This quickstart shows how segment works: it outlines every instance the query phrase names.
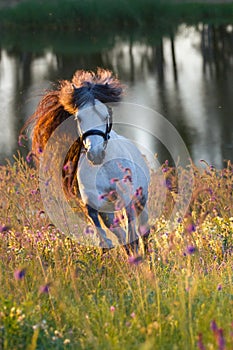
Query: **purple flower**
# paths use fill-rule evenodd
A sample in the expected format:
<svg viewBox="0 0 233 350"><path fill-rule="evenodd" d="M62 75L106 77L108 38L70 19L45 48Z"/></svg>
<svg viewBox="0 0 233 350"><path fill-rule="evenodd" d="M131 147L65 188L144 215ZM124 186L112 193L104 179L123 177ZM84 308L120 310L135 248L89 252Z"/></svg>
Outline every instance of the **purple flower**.
<svg viewBox="0 0 233 350"><path fill-rule="evenodd" d="M63 167L63 170L68 172L70 174L72 172L73 168L73 162L72 161L68 161Z"/></svg>
<svg viewBox="0 0 233 350"><path fill-rule="evenodd" d="M210 324L210 328L214 333L218 331L218 327L215 320L212 320Z"/></svg>
<svg viewBox="0 0 233 350"><path fill-rule="evenodd" d="M166 187L170 190L172 190L172 183L170 179L168 177L165 181Z"/></svg>
<svg viewBox="0 0 233 350"><path fill-rule="evenodd" d="M66 163L63 167L63 170L66 171L69 169L68 163L67 165Z"/></svg>
<svg viewBox="0 0 233 350"><path fill-rule="evenodd" d="M132 176L130 175L125 175L123 179L124 182L128 182L126 181L132 182Z"/></svg>
<svg viewBox="0 0 233 350"><path fill-rule="evenodd" d="M37 217L40 218L45 218L45 211L41 210L38 212L38 213Z"/></svg>
<svg viewBox="0 0 233 350"><path fill-rule="evenodd" d="M137 188L135 194L138 198L139 195L140 197L143 195L143 191L142 187L138 187L140 188Z"/></svg>
<svg viewBox="0 0 233 350"><path fill-rule="evenodd" d="M195 232L196 231L196 227L193 223L189 223L191 224L188 224L186 228L189 233Z"/></svg>
<svg viewBox="0 0 233 350"><path fill-rule="evenodd" d="M129 175L132 175L132 173L131 169L127 167L128 168L124 168L123 170L126 174L127 171Z"/></svg>
<svg viewBox="0 0 233 350"><path fill-rule="evenodd" d="M47 283L47 284L40 286L39 290L41 294L48 294L49 292L50 284Z"/></svg>
<svg viewBox="0 0 233 350"><path fill-rule="evenodd" d="M217 337L218 349L220 350L224 350L225 348L225 340L223 335L223 331L220 327L220 329L218 329Z"/></svg>
<svg viewBox="0 0 233 350"><path fill-rule="evenodd" d="M27 140L27 136L22 134L20 136L19 134L18 143L18 144L20 147L23 146L22 139Z"/></svg>
<svg viewBox="0 0 233 350"><path fill-rule="evenodd" d="M117 217L115 217L113 221L114 226L115 225L118 225L120 223L120 219Z"/></svg>
<svg viewBox="0 0 233 350"><path fill-rule="evenodd" d="M192 246L187 246L186 250L187 254L191 255L195 253L196 251L196 247Z"/></svg>
<svg viewBox="0 0 233 350"><path fill-rule="evenodd" d="M112 178L110 181L111 185L112 184L116 182L120 180L117 178Z"/></svg>
<svg viewBox="0 0 233 350"><path fill-rule="evenodd" d="M139 265L143 260L142 256L130 256L128 259L129 264L134 265Z"/></svg>
<svg viewBox="0 0 233 350"><path fill-rule="evenodd" d="M200 350L205 350L205 346L204 346L202 338L202 334L200 334L202 333L198 334L198 338L197 345Z"/></svg>
<svg viewBox="0 0 233 350"><path fill-rule="evenodd" d="M210 165L209 169L210 167L210 171L214 171L215 169L216 168L212 165Z"/></svg>
<svg viewBox="0 0 233 350"><path fill-rule="evenodd" d="M222 285L220 284L218 284L217 289L219 291L223 290L222 289Z"/></svg>
<svg viewBox="0 0 233 350"><path fill-rule="evenodd" d="M31 152L29 152L26 157L26 161L29 163L32 161L33 153Z"/></svg>
<svg viewBox="0 0 233 350"><path fill-rule="evenodd" d="M92 226L90 225L89 225L84 229L84 233L87 234L94 234L94 230Z"/></svg>
<svg viewBox="0 0 233 350"><path fill-rule="evenodd" d="M17 269L16 271L15 269L14 276L16 280L22 280L24 277L26 273L26 270L24 269Z"/></svg>
<svg viewBox="0 0 233 350"><path fill-rule="evenodd" d="M108 194L104 193L106 194L100 194L98 198L99 200L103 200L104 198L108 196Z"/></svg>
<svg viewBox="0 0 233 350"><path fill-rule="evenodd" d="M10 226L5 225L1 226L0 224L0 233L8 231L10 228Z"/></svg>
<svg viewBox="0 0 233 350"><path fill-rule="evenodd" d="M37 194L38 190L39 189L34 189L36 190L31 190L31 194L33 195Z"/></svg>

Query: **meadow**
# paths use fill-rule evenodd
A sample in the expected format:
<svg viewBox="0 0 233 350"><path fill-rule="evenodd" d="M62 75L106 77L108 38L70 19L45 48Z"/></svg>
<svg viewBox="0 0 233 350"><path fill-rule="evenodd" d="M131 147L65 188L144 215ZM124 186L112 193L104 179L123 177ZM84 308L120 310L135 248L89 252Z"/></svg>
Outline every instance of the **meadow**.
<svg viewBox="0 0 233 350"><path fill-rule="evenodd" d="M149 250L146 254L141 247L139 254L128 257L121 246L104 253L98 248L81 246L74 240L60 232L50 221L44 210L39 192L37 171L18 154L15 162L0 166L0 233L1 237L0 254L0 349L115 349L135 349L139 350L170 349L215 349L224 350L233 348L233 300L232 275L233 263L232 259L233 237L233 166L229 161L224 169L218 170L202 161L200 169L193 166L194 176L194 184L193 193L188 212L181 218L177 212L177 227L169 231L168 220L169 214L179 195L176 186L176 171L166 163L161 168L165 178L166 198L163 212L158 218L153 213L158 197L154 196L158 189L153 176L150 192L150 215L151 233L149 241Z"/></svg>

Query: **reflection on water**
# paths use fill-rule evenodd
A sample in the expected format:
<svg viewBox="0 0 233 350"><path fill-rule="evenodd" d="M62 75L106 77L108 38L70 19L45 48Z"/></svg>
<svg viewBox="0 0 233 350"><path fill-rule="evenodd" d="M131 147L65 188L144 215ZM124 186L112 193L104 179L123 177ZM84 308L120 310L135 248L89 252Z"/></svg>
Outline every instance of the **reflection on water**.
<svg viewBox="0 0 233 350"><path fill-rule="evenodd" d="M233 159L233 104L232 100L233 92L233 35L232 26L200 25L194 28L181 25L176 33L159 39L155 43L148 38L143 41L130 38L113 38L111 47L104 47L86 52L61 52L57 53L55 49L47 47L38 54L31 50L22 51L2 47L0 61L0 157L1 161L15 153L17 148L17 137L20 129L25 121L33 112L43 90L50 86L50 82L60 79L70 79L76 69L94 69L98 66L112 69L128 87L125 100L143 105L154 109L163 115L176 127L186 144L195 163L202 159L217 166L221 166L224 159ZM158 153L160 161L164 161L168 156L163 147L153 140L154 152ZM142 142L145 135L139 133ZM74 46L79 44L74 41Z"/></svg>

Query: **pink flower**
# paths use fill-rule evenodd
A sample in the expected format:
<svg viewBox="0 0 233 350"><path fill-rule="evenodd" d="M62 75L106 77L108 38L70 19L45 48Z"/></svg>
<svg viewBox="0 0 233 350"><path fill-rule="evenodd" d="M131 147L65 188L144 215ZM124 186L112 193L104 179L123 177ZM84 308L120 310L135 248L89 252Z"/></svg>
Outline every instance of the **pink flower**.
<svg viewBox="0 0 233 350"><path fill-rule="evenodd" d="M47 284L40 286L39 291L41 294L48 294L49 292L50 285L48 282Z"/></svg>
<svg viewBox="0 0 233 350"><path fill-rule="evenodd" d="M113 306L111 306L110 309L111 312L114 312L115 311L115 307Z"/></svg>
<svg viewBox="0 0 233 350"><path fill-rule="evenodd" d="M2 227L0 224L0 233L8 231L10 228L10 226L3 225Z"/></svg>
<svg viewBox="0 0 233 350"><path fill-rule="evenodd" d="M14 272L14 276L16 280L22 280L24 277L26 273L26 270L24 269L18 269Z"/></svg>
<svg viewBox="0 0 233 350"><path fill-rule="evenodd" d="M140 256L130 256L128 259L129 264L134 265L138 265L142 262L143 258Z"/></svg>
<svg viewBox="0 0 233 350"><path fill-rule="evenodd" d="M110 181L111 185L112 184L116 182L120 180L117 178L112 178Z"/></svg>

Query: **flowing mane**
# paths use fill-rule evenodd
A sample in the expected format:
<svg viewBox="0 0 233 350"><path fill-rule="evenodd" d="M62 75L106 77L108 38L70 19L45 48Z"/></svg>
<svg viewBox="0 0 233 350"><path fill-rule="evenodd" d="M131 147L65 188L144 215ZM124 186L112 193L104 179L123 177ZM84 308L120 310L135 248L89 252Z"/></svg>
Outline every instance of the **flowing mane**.
<svg viewBox="0 0 233 350"><path fill-rule="evenodd" d="M139 235L146 239L149 233L147 201L150 172L144 157L134 143L112 130L112 123L111 110L103 104L119 101L123 91L123 87L111 71L98 68L96 73L92 71L77 71L71 81L65 80L60 81L54 88L46 92L40 101L35 112L29 119L22 130L23 132L28 126L32 126L32 152L36 166L40 166L39 173L40 190L45 208L50 218L60 229L78 240L79 244L97 245L102 248L112 248L117 244L124 245L128 255L131 250L138 251ZM86 229L83 225L88 222L96 227L96 235L92 237L86 235ZM75 117L79 110L79 117L75 121ZM127 222L122 222L124 216Z"/></svg>
<svg viewBox="0 0 233 350"><path fill-rule="evenodd" d="M79 70L75 72L71 81L65 80L60 81L54 90L47 91L40 101L35 112L26 123L21 132L25 131L28 126L32 125L32 152L35 158L35 163L37 166L50 137L56 128L65 120L76 113L78 109L88 103L94 103L97 98L101 103L118 102L122 96L123 87L117 78L113 76L112 72L104 69L98 68L97 72ZM65 159L64 164L71 164L68 168L63 168L62 172L64 189L67 196L70 197L73 195L78 196L79 192L76 176L78 163L82 146L80 138L78 138L68 151Z"/></svg>

